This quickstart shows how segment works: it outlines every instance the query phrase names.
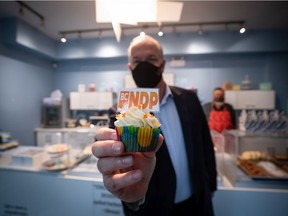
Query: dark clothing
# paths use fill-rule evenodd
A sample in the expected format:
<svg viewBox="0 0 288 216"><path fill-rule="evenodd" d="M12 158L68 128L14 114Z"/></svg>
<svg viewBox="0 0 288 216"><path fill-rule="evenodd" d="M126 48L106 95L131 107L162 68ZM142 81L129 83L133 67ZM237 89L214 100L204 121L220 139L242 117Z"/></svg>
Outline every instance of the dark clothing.
<svg viewBox="0 0 288 216"><path fill-rule="evenodd" d="M173 210L173 216L192 215L197 215L196 210L195 196L192 196L192 197L186 200L181 202L174 205Z"/></svg>
<svg viewBox="0 0 288 216"><path fill-rule="evenodd" d="M165 141L159 150L156 154L157 160L155 170L152 176L146 196L145 202L137 212L133 211L123 204L125 215L143 215L147 216L151 215L164 216L170 216L175 215L175 211L180 211L179 206L185 206L185 214L178 214L176 215L210 216L214 215L213 210L211 195L217 188L217 177L214 150L207 122L205 116L198 98L194 92L180 88L170 86L174 101L178 111L183 131L187 155L193 190L193 194L192 198L183 204L174 204L174 201L176 189L176 176L168 150ZM189 212L189 206L191 207Z"/></svg>

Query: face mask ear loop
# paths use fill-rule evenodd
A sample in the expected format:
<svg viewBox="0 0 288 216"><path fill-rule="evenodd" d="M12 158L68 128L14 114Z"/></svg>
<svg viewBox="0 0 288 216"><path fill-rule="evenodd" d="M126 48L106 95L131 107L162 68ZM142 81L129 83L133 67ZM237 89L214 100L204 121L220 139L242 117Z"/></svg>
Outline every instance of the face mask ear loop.
<svg viewBox="0 0 288 216"><path fill-rule="evenodd" d="M159 68L161 72L161 76L163 74L164 70L164 59L159 67Z"/></svg>

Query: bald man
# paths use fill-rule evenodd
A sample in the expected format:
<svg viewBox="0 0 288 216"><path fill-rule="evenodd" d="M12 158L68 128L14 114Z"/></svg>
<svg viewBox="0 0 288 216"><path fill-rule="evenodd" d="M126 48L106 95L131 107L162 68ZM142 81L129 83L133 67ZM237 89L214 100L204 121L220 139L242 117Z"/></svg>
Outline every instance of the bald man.
<svg viewBox="0 0 288 216"><path fill-rule="evenodd" d="M114 129L115 111L111 113L110 128L103 128L95 132L97 141L93 145L92 152L98 159L97 166L103 177L104 184L107 189L122 201L125 215L146 215L170 216L177 215L210 216L214 215L212 203L212 196L217 187L217 176L213 146L207 122L199 100L194 92L173 86L168 86L163 79L165 60L163 56L163 50L159 42L150 36L137 36L133 39L128 49L128 67L137 86L143 88L158 88L160 97L160 112L155 114L161 123L162 134L159 138L157 150L150 152L125 152L123 143L118 140Z"/></svg>

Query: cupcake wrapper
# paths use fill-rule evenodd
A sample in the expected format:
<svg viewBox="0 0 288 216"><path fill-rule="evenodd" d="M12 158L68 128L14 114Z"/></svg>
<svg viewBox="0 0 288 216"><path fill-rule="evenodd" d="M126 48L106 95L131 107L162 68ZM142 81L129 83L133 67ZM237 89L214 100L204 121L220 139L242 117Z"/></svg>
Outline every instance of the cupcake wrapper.
<svg viewBox="0 0 288 216"><path fill-rule="evenodd" d="M128 152L143 152L152 151L156 149L160 132L160 128L149 128L130 126L126 126L122 127L116 127L116 129L118 136L119 140L123 142L125 146L125 151Z"/></svg>

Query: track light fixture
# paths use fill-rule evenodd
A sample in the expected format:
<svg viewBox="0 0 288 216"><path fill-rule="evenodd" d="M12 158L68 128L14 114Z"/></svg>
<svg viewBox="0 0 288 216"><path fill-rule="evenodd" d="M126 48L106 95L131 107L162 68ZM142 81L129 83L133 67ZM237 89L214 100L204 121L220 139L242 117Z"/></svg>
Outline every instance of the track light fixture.
<svg viewBox="0 0 288 216"><path fill-rule="evenodd" d="M82 39L82 34L79 30L78 35L78 39Z"/></svg>
<svg viewBox="0 0 288 216"><path fill-rule="evenodd" d="M160 28L160 30L158 24L142 25L135 26L127 25L122 27L122 33L126 30L135 30L140 32L140 35L145 35L145 31L148 29L158 29L158 31L156 30L159 37L164 35L164 33L163 29L167 29L167 32L170 27L170 32L175 33L177 33L177 28L189 27L198 26L198 31L197 31L199 35L203 34L203 27L206 26L217 26L221 27L222 26L224 30L228 30L229 26L239 26L239 24L242 28L240 32L240 33L244 33L245 32L245 28L244 27L245 21L240 20L236 21L232 21L214 22L184 23L162 24ZM102 33L105 32L113 32L113 28L101 28L97 29L88 29L80 30L62 31L58 32L61 36L66 35L66 36L72 34L79 34L83 35L85 33L98 32L98 39L102 38ZM232 29L233 28L229 28L231 31ZM206 29L205 27L205 31L207 31ZM61 40L62 42L62 37Z"/></svg>
<svg viewBox="0 0 288 216"><path fill-rule="evenodd" d="M203 30L202 25L199 25L198 32L199 35L202 35L203 34Z"/></svg>
<svg viewBox="0 0 288 216"><path fill-rule="evenodd" d="M45 26L45 21L46 20L42 19L41 20L40 26L44 28Z"/></svg>
<svg viewBox="0 0 288 216"><path fill-rule="evenodd" d="M24 16L24 8L26 9L36 16L40 19L40 26L45 27L45 17L38 12L32 8L27 4L22 1L16 1L20 6L20 8L18 12L21 16Z"/></svg>
<svg viewBox="0 0 288 216"><path fill-rule="evenodd" d="M19 15L24 16L24 13L23 6L21 5L18 12Z"/></svg>
<svg viewBox="0 0 288 216"><path fill-rule="evenodd" d="M100 39L102 38L102 32L101 29L98 33L98 37L97 35L98 39Z"/></svg>
<svg viewBox="0 0 288 216"><path fill-rule="evenodd" d="M165 34L164 33L162 30L162 27L160 27L158 32L158 36L161 37Z"/></svg>

